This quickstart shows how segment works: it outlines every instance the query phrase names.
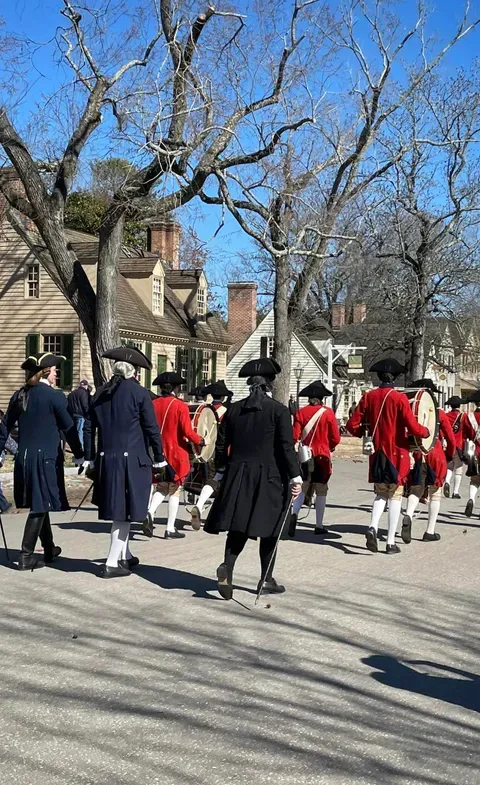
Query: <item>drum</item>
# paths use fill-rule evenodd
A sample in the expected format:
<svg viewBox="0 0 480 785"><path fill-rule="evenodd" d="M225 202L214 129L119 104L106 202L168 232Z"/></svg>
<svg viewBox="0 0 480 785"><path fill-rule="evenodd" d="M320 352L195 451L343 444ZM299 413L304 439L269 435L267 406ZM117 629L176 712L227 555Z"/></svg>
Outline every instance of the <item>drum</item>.
<svg viewBox="0 0 480 785"><path fill-rule="evenodd" d="M426 455L434 447L438 437L439 429L439 422L438 405L435 398L430 390L426 389L417 389L415 390L405 390L405 394L409 400L415 419L423 426L429 430L429 437L422 439L410 436L409 439L411 445Z"/></svg>
<svg viewBox="0 0 480 785"><path fill-rule="evenodd" d="M208 463L213 456L215 450L218 422L216 414L211 406L203 403L190 406L190 412L193 429L203 438L206 443L203 449L192 444L193 456L193 462Z"/></svg>

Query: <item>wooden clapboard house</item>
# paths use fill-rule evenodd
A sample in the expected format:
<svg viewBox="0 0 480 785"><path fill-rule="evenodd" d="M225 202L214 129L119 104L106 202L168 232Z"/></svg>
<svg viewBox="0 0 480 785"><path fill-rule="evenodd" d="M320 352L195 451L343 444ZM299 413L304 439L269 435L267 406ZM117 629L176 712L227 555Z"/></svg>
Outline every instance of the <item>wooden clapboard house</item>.
<svg viewBox="0 0 480 785"><path fill-rule="evenodd" d="M118 318L121 341L139 347L153 361L153 372L142 371L141 382L150 389L157 373L167 370L179 370L187 378L187 389L225 377L227 354L231 342L221 320L207 309L208 283L202 269L180 270L179 247L180 226L175 222L167 221L151 225L148 230L148 251L123 247L118 282ZM84 378L92 381L89 343L78 317L64 296L9 223L4 217L0 222L0 328L2 339L0 346L0 407L4 409L11 395L25 380L20 365L24 356L40 350L64 355L67 359L59 370L58 386L67 393ZM98 241L96 237L68 229L68 239L95 289Z"/></svg>

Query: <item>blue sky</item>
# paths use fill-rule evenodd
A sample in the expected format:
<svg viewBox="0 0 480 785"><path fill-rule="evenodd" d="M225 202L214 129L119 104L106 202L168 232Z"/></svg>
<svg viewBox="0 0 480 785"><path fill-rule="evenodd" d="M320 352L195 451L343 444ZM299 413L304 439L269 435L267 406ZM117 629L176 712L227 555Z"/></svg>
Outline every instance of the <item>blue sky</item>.
<svg viewBox="0 0 480 785"><path fill-rule="evenodd" d="M3 3L0 15L4 20L6 29L23 35L41 44L36 51L30 69L25 75L28 86L23 93L15 109L17 121L21 123L27 119L42 95L51 94L65 78L64 66L59 63L53 38L57 25L63 20L58 11L62 8L61 0L10 0ZM227 215L225 224L215 239L213 236L219 225L220 211L214 208L207 209L195 202L180 214L179 219L194 223L197 232L215 251L216 263L226 270L235 262L238 252L251 248L250 241L243 234L234 220ZM439 40L444 40L452 34L457 20L459 1L445 0L434 0L431 7L436 9L431 21L430 34L437 35ZM443 73L453 72L457 67L470 65L479 51L480 30L476 30L454 48L442 65ZM403 21L407 24L415 12L416 0L406 0L401 7ZM248 11L247 0L228 3L242 12ZM472 13L480 14L480 0L472 0ZM218 279L218 271L207 270L210 276ZM129 0L132 10L139 3ZM222 3L217 1L217 7L222 8Z"/></svg>

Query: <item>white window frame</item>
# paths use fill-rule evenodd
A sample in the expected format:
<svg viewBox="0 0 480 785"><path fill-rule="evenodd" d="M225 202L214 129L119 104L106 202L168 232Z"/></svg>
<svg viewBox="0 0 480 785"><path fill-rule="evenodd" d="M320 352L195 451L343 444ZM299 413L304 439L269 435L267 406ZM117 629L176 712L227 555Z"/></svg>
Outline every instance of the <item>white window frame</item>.
<svg viewBox="0 0 480 785"><path fill-rule="evenodd" d="M37 262L31 262L25 265L25 290L24 294L26 299L40 299L40 264ZM36 281L30 281L30 270L35 270L37 277ZM36 284L36 294L30 294L30 284Z"/></svg>
<svg viewBox="0 0 480 785"><path fill-rule="evenodd" d="M267 351L267 352L269 358L273 358L274 354L274 340L275 340L274 336L268 336Z"/></svg>
<svg viewBox="0 0 480 785"><path fill-rule="evenodd" d="M210 383L211 379L212 350L203 350L202 373L202 382L206 385Z"/></svg>
<svg viewBox="0 0 480 785"><path fill-rule="evenodd" d="M164 310L164 287L163 278L159 276L154 276L152 283L152 312L156 315L163 316ZM156 291L156 286L158 283L158 291Z"/></svg>
<svg viewBox="0 0 480 785"><path fill-rule="evenodd" d="M198 288L197 293L197 316L205 316L207 311L207 295L206 288L202 286Z"/></svg>

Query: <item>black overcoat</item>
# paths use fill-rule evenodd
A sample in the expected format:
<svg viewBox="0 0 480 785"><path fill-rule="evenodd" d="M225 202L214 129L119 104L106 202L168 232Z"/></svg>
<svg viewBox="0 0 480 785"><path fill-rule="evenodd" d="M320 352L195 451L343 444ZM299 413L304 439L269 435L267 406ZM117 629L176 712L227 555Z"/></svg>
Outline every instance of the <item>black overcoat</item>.
<svg viewBox="0 0 480 785"><path fill-rule="evenodd" d="M16 506L20 508L29 508L35 513L69 510L64 481L64 459L61 444L62 432L69 444L75 457L81 457L83 452L73 420L67 410L67 401L63 393L43 383L30 387L26 412L19 406L18 399L19 391L13 395L0 430L0 454L3 448L8 434L18 421L18 450L15 457L14 472L14 495Z"/></svg>
<svg viewBox="0 0 480 785"><path fill-rule="evenodd" d="M93 502L97 505L100 519L122 521L142 521L146 518L152 481L152 460L147 449L151 446L155 462L163 461L162 443L149 392L133 379L124 379L111 391L108 383L98 390L91 404L90 415L93 436L97 433L98 441L95 459L95 480Z"/></svg>
<svg viewBox="0 0 480 785"><path fill-rule="evenodd" d="M289 502L289 481L301 473L294 447L290 412L285 406L267 396L262 399L262 409L246 409L243 401L234 402L223 418L218 434L215 458L217 471L226 470L204 528L206 532L214 534L228 530L246 533L250 538L278 536Z"/></svg>

